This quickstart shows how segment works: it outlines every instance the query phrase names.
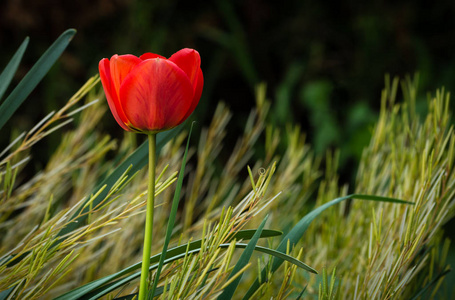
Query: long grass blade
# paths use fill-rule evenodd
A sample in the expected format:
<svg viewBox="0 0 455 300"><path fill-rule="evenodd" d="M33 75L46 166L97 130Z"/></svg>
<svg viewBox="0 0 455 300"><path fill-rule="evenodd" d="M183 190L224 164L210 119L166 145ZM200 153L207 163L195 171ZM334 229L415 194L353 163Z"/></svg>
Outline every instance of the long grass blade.
<svg viewBox="0 0 455 300"><path fill-rule="evenodd" d="M1 100L10 83L16 72L20 62L27 47L29 40L27 36L16 52L3 71L0 75L0 100Z"/></svg>
<svg viewBox="0 0 455 300"><path fill-rule="evenodd" d="M83 225L88 216L85 212L89 211L90 207L84 205L89 201L93 201L92 206L95 207L108 195L109 191L123 173L131 166L130 172L135 173L147 164L148 158L148 149L146 141L134 152L126 159L106 178L94 189L93 194L97 194L96 199L87 199L83 205L73 213L71 218L72 222L71 222L57 234L57 238L53 245L54 247L60 244L62 240L58 238L64 236ZM181 127L180 126L157 135L157 152L171 139L179 133ZM7 266L11 266L20 262L23 258L27 256L27 252L20 257L15 258L14 262ZM9 262L15 256L11 256L0 263L3 264L2 265ZM102 187L104 187L102 191L98 192Z"/></svg>
<svg viewBox="0 0 455 300"><path fill-rule="evenodd" d="M449 269L447 269L440 273L432 280L425 286L416 293L411 299L411 300L415 300L419 299L434 285L442 278L452 271Z"/></svg>
<svg viewBox="0 0 455 300"><path fill-rule="evenodd" d="M67 294L66 297L61 296L55 299L64 300L62 299L69 300L75 299L84 300L95 300L100 298L128 283L140 277L141 273L140 271L120 279L102 286L96 289L92 289L81 295L77 297L69 297ZM285 260L291 263L296 265L301 268L313 273L317 273L315 270L307 265L291 256L266 247L255 246L253 250L274 256L280 259ZM201 251L201 248L196 248L198 249L191 250L169 258L164 261L164 265L170 263L179 259L183 259L186 255L197 253ZM246 248L249 244L236 243L234 248ZM221 248L229 248L230 244L226 243L219 246ZM153 270L157 268L159 264L156 264L151 266L149 270Z"/></svg>
<svg viewBox="0 0 455 300"><path fill-rule="evenodd" d="M129 274L134 271L140 269L141 265L141 262L139 262L116 273L99 279L79 287L56 298L56 300L74 299L78 299L91 292L92 292L100 287ZM187 245L186 244L169 249L166 254L166 257L175 257L186 253L187 249L191 251L201 248L201 240L196 240ZM242 239L247 240L252 238L256 230L244 230L238 232L232 236L231 240L235 239L237 240ZM261 238L275 237L281 235L280 231L264 229L261 234ZM158 254L151 257L150 262L151 264L159 262L161 254Z"/></svg>
<svg viewBox="0 0 455 300"><path fill-rule="evenodd" d="M318 274L318 272L313 268L304 263L297 259L291 256L279 251L265 247L257 246L255 246L254 249L256 251L271 255L283 261L285 260L309 272L316 274ZM246 248L248 244L238 243L234 245L237 248ZM221 244L220 247L223 248L227 248L230 244Z"/></svg>
<svg viewBox="0 0 455 300"><path fill-rule="evenodd" d="M302 218L290 231L283 239L276 250L283 253L286 253L288 239L291 245L295 245L301 238L313 220L328 208L345 200L350 199L368 200L371 201L388 202L402 204L409 204L413 205L415 203L394 198L357 194L353 194L338 198L337 198L315 209ZM249 299L255 292L259 288L260 284L258 279L253 283L243 298L244 299ZM281 259L274 259L272 266L269 271L273 273L280 267L283 262ZM261 273L261 275L264 279L266 275L266 271L264 268Z"/></svg>
<svg viewBox="0 0 455 300"><path fill-rule="evenodd" d="M93 194L106 184L106 188L100 193L97 196L93 201L93 206L95 207L108 195L109 191L121 175L131 166L132 166L129 172L134 174L145 166L148 161L148 146L147 142L145 142L140 146L126 159L106 178L94 189ZM89 208L82 205L81 208L76 211L71 218L72 222L58 233L58 236L63 236L83 225L83 224L87 217L85 213ZM157 134L157 142L156 149L158 153L163 146L180 132L182 124L174 129Z"/></svg>
<svg viewBox="0 0 455 300"><path fill-rule="evenodd" d="M11 93L5 100L0 107L0 129L4 126L17 109L25 100L47 73L66 48L77 31L73 29L69 29L62 34L46 51L39 59Z"/></svg>
<svg viewBox="0 0 455 300"><path fill-rule="evenodd" d="M234 238L237 240L247 239L246 240L252 239L257 230L253 229L247 229L245 230L239 231L235 233ZM259 237L263 238L270 237L279 236L283 234L283 232L281 231L270 229L264 229Z"/></svg>
<svg viewBox="0 0 455 300"><path fill-rule="evenodd" d="M256 232L250 241L237 262L229 276L228 280L235 275L247 265L253 253L255 247L259 239L266 222L268 218L268 214L262 222L256 231ZM239 276L225 288L223 292L218 298L220 300L230 299L232 298L237 287L241 279L242 274Z"/></svg>
<svg viewBox="0 0 455 300"><path fill-rule="evenodd" d="M302 298L302 297L306 290L307 286L306 284L296 299L297 300L303 299Z"/></svg>

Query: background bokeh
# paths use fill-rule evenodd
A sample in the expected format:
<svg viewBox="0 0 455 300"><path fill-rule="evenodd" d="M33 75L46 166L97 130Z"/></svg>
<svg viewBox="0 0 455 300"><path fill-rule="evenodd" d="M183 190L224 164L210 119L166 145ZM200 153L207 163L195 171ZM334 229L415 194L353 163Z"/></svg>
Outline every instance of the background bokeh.
<svg viewBox="0 0 455 300"><path fill-rule="evenodd" d="M201 53L206 84L203 97L195 115L201 123L209 121L218 101L225 101L236 115L231 132L234 140L236 128L242 128L247 114L254 105L254 86L261 81L268 84L268 97L273 100L271 122L280 127L290 122L301 124L315 150L321 154L329 147L341 147L341 166L342 180L351 181L363 146L368 143L371 126L376 120L385 73L402 77L419 73L421 96L442 86L450 90L455 84L455 1L426 2L400 1L394 3L346 1L335 3L324 1L310 1L220 0L203 3L186 1L104 0L61 1L55 0L2 0L0 4L0 67L4 67L24 38L29 35L31 40L15 81L20 79L51 43L67 28L76 28L78 33L63 56L32 95L33 101L28 101L16 115L14 126L26 130L51 110L59 107L92 75L96 73L99 59L116 54L154 52L167 56L184 47L193 47ZM105 125L115 135L117 131L115 122L110 118ZM43 160L52 145L43 145ZM2 135L2 145L10 136Z"/></svg>

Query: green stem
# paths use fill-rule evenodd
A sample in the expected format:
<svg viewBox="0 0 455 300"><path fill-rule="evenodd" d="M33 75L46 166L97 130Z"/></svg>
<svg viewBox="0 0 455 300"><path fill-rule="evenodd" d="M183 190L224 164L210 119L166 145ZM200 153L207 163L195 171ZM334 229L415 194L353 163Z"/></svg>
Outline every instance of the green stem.
<svg viewBox="0 0 455 300"><path fill-rule="evenodd" d="M138 300L143 300L147 299L148 280L150 261L152 240L153 226L154 201L155 195L155 163L156 141L156 134L153 133L148 135L149 148L148 191L146 214L145 234L144 238L143 255L141 274L140 287L139 292L139 296Z"/></svg>

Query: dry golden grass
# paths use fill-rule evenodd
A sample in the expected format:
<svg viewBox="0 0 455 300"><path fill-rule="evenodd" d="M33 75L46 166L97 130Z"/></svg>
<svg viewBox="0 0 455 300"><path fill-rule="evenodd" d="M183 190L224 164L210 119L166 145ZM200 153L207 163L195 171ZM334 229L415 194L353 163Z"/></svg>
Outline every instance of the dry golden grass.
<svg viewBox="0 0 455 300"><path fill-rule="evenodd" d="M452 172L455 140L450 122L449 95L442 90L428 100L428 114L419 117L415 110L416 95L415 84L408 80L403 83L404 101L397 101L398 79L388 83L382 95L382 109L369 146L364 151L353 192L392 197L415 202L414 206L353 200L328 209L314 221L296 247L288 245L288 253L317 269L322 274L315 276L287 262L275 274L269 273L254 297L268 299L296 298L305 289L303 297L325 299L409 299L431 283L431 289L441 283L437 276L446 270L447 242L443 242L442 225L454 215L455 178ZM92 192L98 182L113 170L117 164L134 150L131 135L127 133L117 149L113 139L99 132L97 125L106 112L105 101L95 101L99 95L91 90L97 79L92 79L61 111L48 118L29 134L23 135L2 155L0 222L0 291L12 288L11 299L50 299L93 280L112 274L140 261L147 185L146 172L125 173L100 204L94 205ZM232 114L224 103L220 103L208 128L201 129L200 139L191 150L181 204L171 246L184 245L195 239L203 239L201 251L192 252L166 265L161 274L159 286L165 286L161 299L214 299L227 286L229 274L242 250L235 250L235 242L227 238L242 228L257 228L267 213L269 217L266 227L287 231L312 209L316 198L316 206L347 194L348 187L338 185L337 152L327 154L325 171L321 169L321 158L314 155L299 127L291 124L282 130L268 125L269 103L265 98L265 86L259 86L257 96L257 107L252 110L244 131L235 145L225 145L224 140ZM161 175L157 181L157 207L155 211L153 254L161 252L176 177L184 151L185 131L166 145L159 154L157 169ZM28 180L22 180L21 171L35 144L54 128L65 125L69 117L76 118L74 129L67 131L44 169ZM263 267L269 265L270 256L254 254L234 297L239 300ZM82 207L89 207L88 221L56 243L58 234L71 220L72 213ZM137 292L137 280L107 295L106 299ZM83 99L88 105L69 116L67 110ZM232 153L225 162L220 159L220 152L227 146ZM255 153L259 138L265 143L262 157ZM280 238L261 241L266 247L276 245ZM107 159L106 154L115 150L117 159ZM246 164L255 161L250 170Z"/></svg>

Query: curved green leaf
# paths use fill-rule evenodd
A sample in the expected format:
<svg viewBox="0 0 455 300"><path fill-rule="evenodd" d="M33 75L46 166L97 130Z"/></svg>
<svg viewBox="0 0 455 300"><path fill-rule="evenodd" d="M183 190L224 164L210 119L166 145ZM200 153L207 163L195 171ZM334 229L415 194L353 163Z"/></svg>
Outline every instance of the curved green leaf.
<svg viewBox="0 0 455 300"><path fill-rule="evenodd" d="M245 239L247 240L252 239L252 238L257 231L258 230L252 229L246 229L248 230L237 231L233 237L237 240L241 240ZM281 231L270 229L264 229L259 237L263 238L279 236L283 234L283 232Z"/></svg>
<svg viewBox="0 0 455 300"><path fill-rule="evenodd" d="M5 100L0 107L0 129L1 129L18 108L25 100L47 73L52 66L66 48L76 32L74 29L69 29L62 34L47 50L25 76L11 93Z"/></svg>
<svg viewBox="0 0 455 300"><path fill-rule="evenodd" d="M285 260L309 272L316 274L318 274L318 272L313 268L304 263L297 259L291 256L279 251L265 247L259 246L255 246L254 249L256 251L271 255L283 261ZM247 244L236 243L236 248L246 248ZM219 246L222 248L227 247L230 245L228 244L223 244Z"/></svg>
<svg viewBox="0 0 455 300"><path fill-rule="evenodd" d="M411 299L412 300L422 299L421 297L433 286L442 278L452 271L449 269L445 269L447 270L442 271L427 284L418 291Z"/></svg>
<svg viewBox="0 0 455 300"><path fill-rule="evenodd" d="M264 226L268 218L268 214L266 216L256 231L254 235L248 245L243 252L230 274L228 280L234 276L248 264L258 241L262 232ZM226 287L223 292L218 298L220 300L231 299L240 281L243 274L240 274L237 278Z"/></svg>
<svg viewBox="0 0 455 300"><path fill-rule="evenodd" d="M398 199L386 197L358 194L354 194L342 197L341 197L324 204L310 212L299 221L283 239L275 251L286 253L288 239L292 247L298 242L313 220L326 209L347 199L356 199L374 201L387 202L403 204L414 204L414 203ZM258 279L256 279L242 299L249 299L256 291L259 288L260 284ZM269 271L273 273L280 267L283 262L283 259L274 259L272 266ZM262 278L266 278L266 271L264 268L261 273Z"/></svg>
<svg viewBox="0 0 455 300"><path fill-rule="evenodd" d="M27 36L16 52L3 71L0 75L0 100L1 100L12 79L14 76L25 51L27 47L29 40Z"/></svg>
<svg viewBox="0 0 455 300"><path fill-rule="evenodd" d="M141 268L141 262L139 262L114 274L101 278L75 289L56 298L60 300L67 300L78 299L99 288L132 272ZM201 240L197 240L190 243L189 246L185 244L180 246L175 247L167 251L166 257L174 257L185 253L187 249L190 251L201 248ZM231 240L236 239L245 239L243 240L251 239L255 232L255 230L244 230L238 232L232 236ZM262 231L261 238L265 238L278 236L282 234L280 231L266 229ZM151 257L150 262L152 264L158 262L162 254L158 254Z"/></svg>
<svg viewBox="0 0 455 300"><path fill-rule="evenodd" d="M103 296L140 277L141 273L140 271L133 274L103 286L95 290L90 291L89 293L75 299L86 300L94 300L98 299ZM300 261L291 256L288 255L269 248L258 246L254 246L254 250L260 252L267 254L272 255L284 261L285 260L302 268L310 272L317 274L317 271ZM170 263L176 260L184 258L186 255L200 252L202 248L200 248L185 252L165 260L164 264ZM236 243L234 248L246 248L249 244ZM228 243L219 245L220 248L227 248L231 245ZM152 270L157 268L159 264L155 264L148 269ZM67 299L69 300L74 298L65 297L60 299Z"/></svg>
<svg viewBox="0 0 455 300"><path fill-rule="evenodd" d="M51 45L30 70L0 106L0 129L2 128L18 108L25 100L46 74L68 45L77 30L72 29L68 29L58 37L56 41ZM3 85L5 85L4 90L9 85L8 78L14 74L16 66L15 65L19 63L23 53L28 43L28 38L26 38L0 77L0 91ZM10 256L9 258L2 261L1 264L2 265L10 261L14 256ZM18 258L13 264L17 263L23 258ZM5 78L5 83L1 82Z"/></svg>

